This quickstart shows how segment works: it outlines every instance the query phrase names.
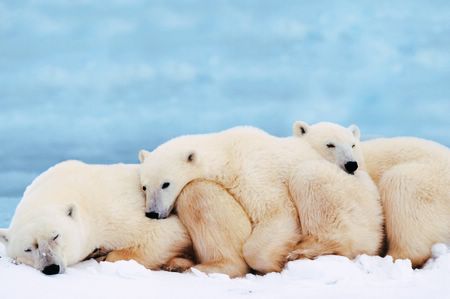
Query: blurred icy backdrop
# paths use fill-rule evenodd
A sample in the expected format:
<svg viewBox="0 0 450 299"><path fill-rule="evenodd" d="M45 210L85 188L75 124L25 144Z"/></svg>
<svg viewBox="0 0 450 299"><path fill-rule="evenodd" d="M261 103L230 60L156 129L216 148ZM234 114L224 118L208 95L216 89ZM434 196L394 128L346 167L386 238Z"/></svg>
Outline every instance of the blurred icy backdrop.
<svg viewBox="0 0 450 299"><path fill-rule="evenodd" d="M136 162L139 148L151 149L163 141L180 134L208 132L245 124L257 126L277 135L289 135L292 121L298 119L314 122L322 120L359 124L365 137L403 135L413 135L432 139L450 146L450 1L232 1L163 1L117 0L113 1L71 0L10 1L2 0L0 7L0 226L7 224L24 189L36 175L61 160L76 159L97 163Z"/></svg>

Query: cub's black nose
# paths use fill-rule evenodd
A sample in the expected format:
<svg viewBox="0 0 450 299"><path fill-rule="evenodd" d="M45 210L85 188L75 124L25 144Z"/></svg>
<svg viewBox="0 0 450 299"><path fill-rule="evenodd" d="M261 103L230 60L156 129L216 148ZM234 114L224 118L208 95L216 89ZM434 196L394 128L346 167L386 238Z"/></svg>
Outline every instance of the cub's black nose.
<svg viewBox="0 0 450 299"><path fill-rule="evenodd" d="M42 273L48 275L52 275L59 274L60 270L60 266L55 264L51 264L51 265L45 267L42 271Z"/></svg>
<svg viewBox="0 0 450 299"><path fill-rule="evenodd" d="M344 165L346 172L350 174L354 174L354 173L358 168L358 163L355 161L350 161L348 162Z"/></svg>
<svg viewBox="0 0 450 299"><path fill-rule="evenodd" d="M159 219L159 213L153 212L146 212L145 216L148 218L153 219Z"/></svg>

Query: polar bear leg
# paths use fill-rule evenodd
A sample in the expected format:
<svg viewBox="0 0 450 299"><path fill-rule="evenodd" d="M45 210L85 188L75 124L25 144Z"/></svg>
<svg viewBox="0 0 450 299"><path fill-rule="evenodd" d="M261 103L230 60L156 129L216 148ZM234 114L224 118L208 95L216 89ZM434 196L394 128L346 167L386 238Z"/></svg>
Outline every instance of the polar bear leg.
<svg viewBox="0 0 450 299"><path fill-rule="evenodd" d="M287 260L288 253L292 251L300 236L298 218L296 214L289 212L290 208L294 209L294 207L286 207L286 211L280 211L276 214L270 215L270 218L256 224L250 237L244 245L243 251L245 259L249 266L260 273L278 272L282 270Z"/></svg>
<svg viewBox="0 0 450 299"><path fill-rule="evenodd" d="M359 172L354 175L349 175L333 164L320 160L314 160L301 163L289 182L290 192L298 211L303 236L296 248L288 257L289 261L296 258L311 258L327 254L337 254L352 258L360 254L377 254L381 247L383 236L382 224L383 220L378 191L366 173Z"/></svg>
<svg viewBox="0 0 450 299"><path fill-rule="evenodd" d="M195 264L191 259L182 257L175 257L169 260L169 261L158 266L154 265L149 265L148 260L148 252L140 246L136 247L132 247L120 250L114 250L107 254L105 261L111 262L115 262L125 260L133 260L146 267L153 270L157 270L160 269L173 272L183 272L191 268Z"/></svg>
<svg viewBox="0 0 450 299"><path fill-rule="evenodd" d="M139 247L129 247L131 248L127 248L118 250L114 250L110 252L106 255L106 257L105 261L111 262L115 262L123 260L134 260L139 263L145 265L145 259Z"/></svg>
<svg viewBox="0 0 450 299"><path fill-rule="evenodd" d="M288 260L293 260L301 258L314 258L321 255L332 254L338 254L348 256L354 256L350 251L349 240L346 236L349 232L342 218L342 213L346 213L348 208L346 207L344 198L351 198L351 194L347 194L344 181L346 174L336 166L326 161L318 160L304 162L299 165L298 169L291 178L289 186L292 197L299 213L299 217L302 231L302 238L293 251L288 256Z"/></svg>
<svg viewBox="0 0 450 299"><path fill-rule="evenodd" d="M184 272L194 266L194 262L190 259L181 257L174 257L161 267L162 270L164 270L172 272Z"/></svg>
<svg viewBox="0 0 450 299"><path fill-rule="evenodd" d="M387 171L381 178L379 185L380 193L386 220L386 228L389 249L387 253L395 258L410 258L414 267L421 267L431 254L431 248L434 243L450 241L450 177L448 165L438 165L428 161L427 163L410 163L397 166Z"/></svg>
<svg viewBox="0 0 450 299"><path fill-rule="evenodd" d="M121 247L117 244L124 244L123 239L126 240L125 244L134 244L134 246L112 251L107 255L106 260L112 262L123 260L134 260L141 264L147 268L156 270L161 269L167 269L173 271L184 271L190 268L194 263L189 259L192 252L192 244L188 232L176 215L166 219L155 220L144 217L136 220L134 227L128 227L124 230L125 234L117 238L113 244L109 243L106 247Z"/></svg>
<svg viewBox="0 0 450 299"><path fill-rule="evenodd" d="M199 270L208 273L223 273L233 277L242 276L249 272L249 268L243 258L242 248L243 244L251 232L251 223L242 208L228 192L222 187L214 182L203 180L195 180L185 187L178 198L176 208L180 219L187 229L193 241L195 252L200 264L194 267Z"/></svg>
<svg viewBox="0 0 450 299"><path fill-rule="evenodd" d="M288 261L292 261L300 259L313 259L319 256L324 255L330 255L340 253L342 246L339 242L331 240L320 240L316 237L311 235L306 235L301 238L299 243L295 247L295 249L288 254L287 259Z"/></svg>

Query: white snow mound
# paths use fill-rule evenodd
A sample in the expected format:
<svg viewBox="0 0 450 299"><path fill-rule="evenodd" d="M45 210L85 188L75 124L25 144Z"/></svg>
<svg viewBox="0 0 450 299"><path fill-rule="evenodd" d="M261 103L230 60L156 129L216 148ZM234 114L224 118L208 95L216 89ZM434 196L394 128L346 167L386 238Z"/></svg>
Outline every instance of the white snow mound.
<svg viewBox="0 0 450 299"><path fill-rule="evenodd" d="M438 244L433 247L433 257L422 270L412 270L410 260L398 260L394 262L391 257L360 256L353 261L341 256L324 256L314 260L302 260L289 263L283 272L268 274L264 276L248 275L244 278L232 279L225 275L219 274L208 275L196 270L184 274L159 271L150 271L133 261L115 263L87 261L69 268L65 274L53 276L46 276L28 266L12 264L5 254L4 248L0 245L0 294L1 298L134 298L291 298L444 298L450 298L450 250L445 244Z"/></svg>

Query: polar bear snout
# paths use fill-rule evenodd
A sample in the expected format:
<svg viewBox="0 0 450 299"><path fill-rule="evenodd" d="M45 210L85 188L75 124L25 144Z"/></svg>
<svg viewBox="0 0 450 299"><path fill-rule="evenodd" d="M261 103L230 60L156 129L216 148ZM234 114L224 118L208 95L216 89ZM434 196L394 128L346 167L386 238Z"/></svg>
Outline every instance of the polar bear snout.
<svg viewBox="0 0 450 299"><path fill-rule="evenodd" d="M345 163L344 167L346 172L352 175L354 174L354 173L358 168L358 163L355 161L349 161Z"/></svg>
<svg viewBox="0 0 450 299"><path fill-rule="evenodd" d="M61 267L59 265L55 264L51 264L47 266L42 270L42 272L43 274L48 275L52 275L59 274L60 272Z"/></svg>
<svg viewBox="0 0 450 299"><path fill-rule="evenodd" d="M163 219L167 218L170 214L173 208L174 204L174 200L170 200L172 196L169 196L169 199L163 197L168 194L166 190L159 189L147 195L146 204L145 217L152 219ZM165 189L168 190L168 183L163 183Z"/></svg>
<svg viewBox="0 0 450 299"><path fill-rule="evenodd" d="M56 246L56 241L59 237L59 234L57 234L49 241L47 240L39 242L39 247L37 257L38 255L38 261L39 265L38 269L40 269L43 274L48 275L52 275L59 274L64 272L64 267L62 263L61 257L57 254L55 246Z"/></svg>
<svg viewBox="0 0 450 299"><path fill-rule="evenodd" d="M157 209L159 208L153 209L148 210L150 211L145 211L145 216L150 219L163 219L167 218L171 214L172 208L172 207L167 208L169 209Z"/></svg>
<svg viewBox="0 0 450 299"><path fill-rule="evenodd" d="M146 212L145 216L148 218L153 219L159 219L160 217L159 213L155 212Z"/></svg>

